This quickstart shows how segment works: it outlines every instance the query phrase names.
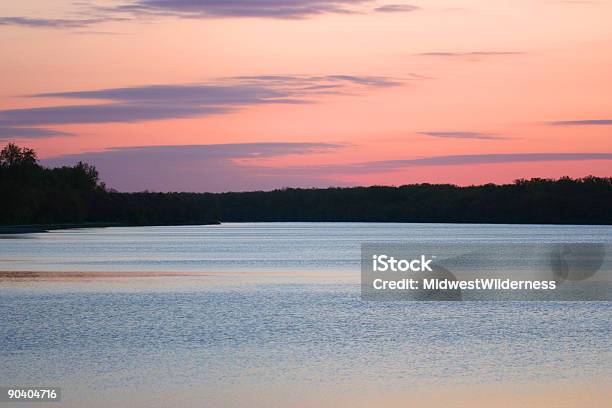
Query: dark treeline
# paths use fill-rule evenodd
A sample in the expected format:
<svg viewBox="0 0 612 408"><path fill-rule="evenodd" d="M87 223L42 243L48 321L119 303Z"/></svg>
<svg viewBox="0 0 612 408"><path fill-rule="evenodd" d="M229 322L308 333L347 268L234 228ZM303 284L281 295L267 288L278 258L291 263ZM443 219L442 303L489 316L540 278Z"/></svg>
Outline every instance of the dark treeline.
<svg viewBox="0 0 612 408"><path fill-rule="evenodd" d="M450 185L415 184L396 187L372 186L368 187L313 189L286 189L264 192L222 193L122 193L109 190L100 182L95 168L81 161L73 167L45 168L39 165L34 151L10 144L0 153L0 225L57 224L76 224L87 223L129 225L202 224L216 222L249 221L324 221L513 223L600 224L612 224L612 178L587 177L579 179L563 178L556 180L543 179L517 180L514 184L461 187Z"/></svg>

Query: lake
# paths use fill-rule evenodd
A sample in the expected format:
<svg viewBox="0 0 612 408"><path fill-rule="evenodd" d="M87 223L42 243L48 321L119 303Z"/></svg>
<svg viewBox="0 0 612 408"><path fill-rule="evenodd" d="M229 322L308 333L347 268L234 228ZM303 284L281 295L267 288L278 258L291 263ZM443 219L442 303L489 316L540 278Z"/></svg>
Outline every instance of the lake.
<svg viewBox="0 0 612 408"><path fill-rule="evenodd" d="M203 226L110 228L54 231L42 234L5 236L0 239L0 271L51 272L88 272L81 277L0 279L0 385L49 385L62 387L62 403L49 406L82 407L132 406L145 407L244 407L407 406L486 406L484 389L498 402L518 393L528 402L535 400L566 404L574 397L595 398L612 385L612 302L362 302L359 293L360 246L361 242L522 243L577 242L612 243L612 226L587 226L338 223L243 223ZM96 278L94 273L111 273L105 278Z"/></svg>

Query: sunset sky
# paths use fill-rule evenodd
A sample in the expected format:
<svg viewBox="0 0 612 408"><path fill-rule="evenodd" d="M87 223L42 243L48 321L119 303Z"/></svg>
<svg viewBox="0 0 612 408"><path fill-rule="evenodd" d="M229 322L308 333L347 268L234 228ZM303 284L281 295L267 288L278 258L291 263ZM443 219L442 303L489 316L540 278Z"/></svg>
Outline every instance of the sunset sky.
<svg viewBox="0 0 612 408"><path fill-rule="evenodd" d="M0 3L0 144L11 142L36 148L44 165L74 164L81 159L97 166L106 184L121 191L234 191L297 187L387 184L398 185L419 182L469 184L512 182L516 178L574 176L612 176L612 1L492 0L161 0L22 0Z"/></svg>

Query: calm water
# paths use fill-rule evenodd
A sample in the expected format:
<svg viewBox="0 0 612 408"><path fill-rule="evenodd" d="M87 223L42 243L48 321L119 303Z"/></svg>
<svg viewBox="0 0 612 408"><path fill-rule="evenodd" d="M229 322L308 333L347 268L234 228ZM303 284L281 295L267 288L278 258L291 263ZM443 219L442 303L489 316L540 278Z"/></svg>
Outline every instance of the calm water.
<svg viewBox="0 0 612 408"><path fill-rule="evenodd" d="M296 270L323 271L330 273L345 271L354 276L360 261L359 249L362 242L440 242L444 243L513 242L547 243L552 242L599 242L612 243L612 226L549 226L418 224L334 223L237 223L213 226L145 227L69 230L9 237L0 241L0 270L14 271L225 271L230 272L275 271L291 273Z"/></svg>
<svg viewBox="0 0 612 408"><path fill-rule="evenodd" d="M65 406L128 406L159 407L176 406L239 407L304 406L306 401L327 400L333 396L465 384L499 384L593 382L612 384L612 304L608 302L462 302L458 303L362 302L359 297L359 244L365 241L461 242L612 242L612 227L370 224L286 224L230 224L218 226L119 228L61 231L0 239L0 271L185 271L214 272L212 276L52 281L0 281L0 385L57 385L63 388Z"/></svg>

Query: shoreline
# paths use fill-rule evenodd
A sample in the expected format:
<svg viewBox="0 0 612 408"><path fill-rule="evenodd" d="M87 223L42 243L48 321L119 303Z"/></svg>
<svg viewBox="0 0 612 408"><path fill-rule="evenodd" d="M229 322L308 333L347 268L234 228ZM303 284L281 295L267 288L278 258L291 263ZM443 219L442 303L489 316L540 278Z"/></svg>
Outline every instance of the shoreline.
<svg viewBox="0 0 612 408"><path fill-rule="evenodd" d="M120 227L141 227L191 225L197 226L204 225L219 225L222 223L218 221L213 221L205 223L193 223L171 224L147 224L141 225L125 223L108 223L96 222L47 224L35 224L13 225L0 226L0 235L9 235L35 233L44 233L56 230L81 229L86 228L97 228Z"/></svg>
<svg viewBox="0 0 612 408"><path fill-rule="evenodd" d="M56 230L64 230L94 228L123 227L149 227L172 226L204 226L228 224L264 224L268 223L281 224L293 223L308 224L326 223L333 224L417 224L440 224L463 225L480 225L513 226L519 225L530 226L577 226L608 227L612 224L595 224L553 223L523 223L501 222L497 223L487 222L483 223L473 222L420 222L398 221L332 221L328 220L316 221L286 221L233 221L227 222L215 221L204 223L137 224L117 223L76 223L54 224L9 225L5 226L0 225L0 239L14 235L40 233L44 233Z"/></svg>
<svg viewBox="0 0 612 408"><path fill-rule="evenodd" d="M116 227L127 226L129 225L118 223L61 223L57 224L34 224L14 225L0 226L0 235L6 234L7 235L33 233L45 233L54 230L88 228L97 228Z"/></svg>

